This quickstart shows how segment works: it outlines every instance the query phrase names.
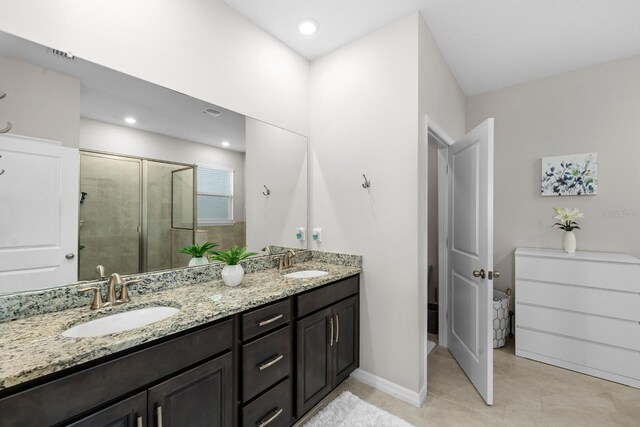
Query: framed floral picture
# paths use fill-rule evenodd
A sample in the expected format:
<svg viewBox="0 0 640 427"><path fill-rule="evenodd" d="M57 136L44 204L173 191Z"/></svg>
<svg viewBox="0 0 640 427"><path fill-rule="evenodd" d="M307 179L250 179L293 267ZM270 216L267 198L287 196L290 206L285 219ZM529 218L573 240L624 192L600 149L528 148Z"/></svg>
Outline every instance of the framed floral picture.
<svg viewBox="0 0 640 427"><path fill-rule="evenodd" d="M588 153L548 157L542 158L542 169L541 192L542 196L572 196L593 195L597 194L597 153Z"/></svg>

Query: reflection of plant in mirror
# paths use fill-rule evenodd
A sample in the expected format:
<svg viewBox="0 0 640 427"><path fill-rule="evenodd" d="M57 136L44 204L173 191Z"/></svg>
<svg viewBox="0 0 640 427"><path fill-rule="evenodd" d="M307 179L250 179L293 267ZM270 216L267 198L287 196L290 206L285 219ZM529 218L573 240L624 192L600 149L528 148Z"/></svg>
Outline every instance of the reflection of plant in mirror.
<svg viewBox="0 0 640 427"><path fill-rule="evenodd" d="M246 247L239 248L236 244L232 248L227 251L213 251L211 257L212 260L220 261L225 263L229 265L237 265L240 261L257 254L253 252L246 252Z"/></svg>
<svg viewBox="0 0 640 427"><path fill-rule="evenodd" d="M199 258L203 257L212 249L218 246L217 244L210 242L206 242L201 245L197 245L185 246L177 250L180 253L191 255L192 257Z"/></svg>

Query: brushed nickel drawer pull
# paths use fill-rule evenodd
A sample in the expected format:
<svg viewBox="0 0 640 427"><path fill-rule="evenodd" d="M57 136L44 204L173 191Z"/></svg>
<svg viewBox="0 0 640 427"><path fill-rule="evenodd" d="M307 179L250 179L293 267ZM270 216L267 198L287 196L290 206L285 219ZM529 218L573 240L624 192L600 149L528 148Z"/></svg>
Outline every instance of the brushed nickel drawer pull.
<svg viewBox="0 0 640 427"><path fill-rule="evenodd" d="M162 410L161 406L158 406L156 410L157 418L157 427L161 427L163 426L162 417Z"/></svg>
<svg viewBox="0 0 640 427"><path fill-rule="evenodd" d="M268 319L260 321L259 324L260 327L265 326L278 320L282 318L283 318L283 314L280 314Z"/></svg>
<svg viewBox="0 0 640 427"><path fill-rule="evenodd" d="M267 362L263 363L259 366L259 370L261 371L268 368L272 366L284 358L284 355L279 355Z"/></svg>
<svg viewBox="0 0 640 427"><path fill-rule="evenodd" d="M271 423L273 421L279 416L283 413L283 409L277 409L274 414L267 419L266 420L264 419L258 422L258 427L264 427Z"/></svg>
<svg viewBox="0 0 640 427"><path fill-rule="evenodd" d="M334 334L334 328L333 317L330 317L329 322L330 320L330 330L331 328L330 335L330 344L331 348L333 346Z"/></svg>
<svg viewBox="0 0 640 427"><path fill-rule="evenodd" d="M139 416L138 415L137 420L136 426L139 427L143 427L143 420L141 416Z"/></svg>
<svg viewBox="0 0 640 427"><path fill-rule="evenodd" d="M339 341L339 331L340 333L339 324L339 316L340 315L336 314L336 336L335 343L337 344Z"/></svg>

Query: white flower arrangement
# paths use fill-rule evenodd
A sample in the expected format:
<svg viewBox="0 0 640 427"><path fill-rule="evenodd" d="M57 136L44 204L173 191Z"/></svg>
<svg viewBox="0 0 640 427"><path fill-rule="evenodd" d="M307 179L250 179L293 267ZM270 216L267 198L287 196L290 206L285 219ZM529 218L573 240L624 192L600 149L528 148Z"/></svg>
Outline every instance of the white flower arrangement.
<svg viewBox="0 0 640 427"><path fill-rule="evenodd" d="M553 208L557 215L553 218L559 221L552 226L565 231L572 231L575 229L580 229L576 220L584 218L584 214L577 209L563 208L555 207Z"/></svg>

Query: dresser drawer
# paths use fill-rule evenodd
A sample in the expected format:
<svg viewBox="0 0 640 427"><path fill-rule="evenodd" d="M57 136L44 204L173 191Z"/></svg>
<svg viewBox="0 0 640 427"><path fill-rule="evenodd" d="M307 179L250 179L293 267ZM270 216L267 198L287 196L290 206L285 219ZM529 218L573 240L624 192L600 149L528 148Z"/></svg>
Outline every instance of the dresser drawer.
<svg viewBox="0 0 640 427"><path fill-rule="evenodd" d="M289 322L291 318L291 302L289 298L287 300L271 304L267 306L242 315L242 336L243 340L247 340L277 328L278 327Z"/></svg>
<svg viewBox="0 0 640 427"><path fill-rule="evenodd" d="M596 288L633 292L640 292L640 267L636 264L632 264L592 261L536 257L516 256L516 280L523 279L543 282L558 283Z"/></svg>
<svg viewBox="0 0 640 427"><path fill-rule="evenodd" d="M636 322L561 310L519 304L516 308L516 321L517 327L531 329L609 345L632 350L640 351L640 325Z"/></svg>
<svg viewBox="0 0 640 427"><path fill-rule="evenodd" d="M516 286L516 304L525 303L603 316L640 322L640 294L568 285L518 280Z"/></svg>
<svg viewBox="0 0 640 427"><path fill-rule="evenodd" d="M246 402L272 386L272 385L291 374L291 327L288 326L284 328L243 346L242 351L242 376L243 380L242 397L242 401Z"/></svg>
<svg viewBox="0 0 640 427"><path fill-rule="evenodd" d="M297 317L301 317L316 311L357 293L359 290L359 276L354 276L303 294L297 297L297 308L296 313Z"/></svg>
<svg viewBox="0 0 640 427"><path fill-rule="evenodd" d="M553 363L563 367L610 379L637 387L640 379L640 352L614 348L609 346L518 328L516 338L516 355L521 356L523 350L528 353L523 356L548 363L552 363L553 359L567 363ZM613 374L620 377L612 377L606 374Z"/></svg>
<svg viewBox="0 0 640 427"><path fill-rule="evenodd" d="M291 420L292 394L291 379L287 379L259 398L249 404L242 409L242 423L243 427L254 427L262 425L272 427L289 427Z"/></svg>

